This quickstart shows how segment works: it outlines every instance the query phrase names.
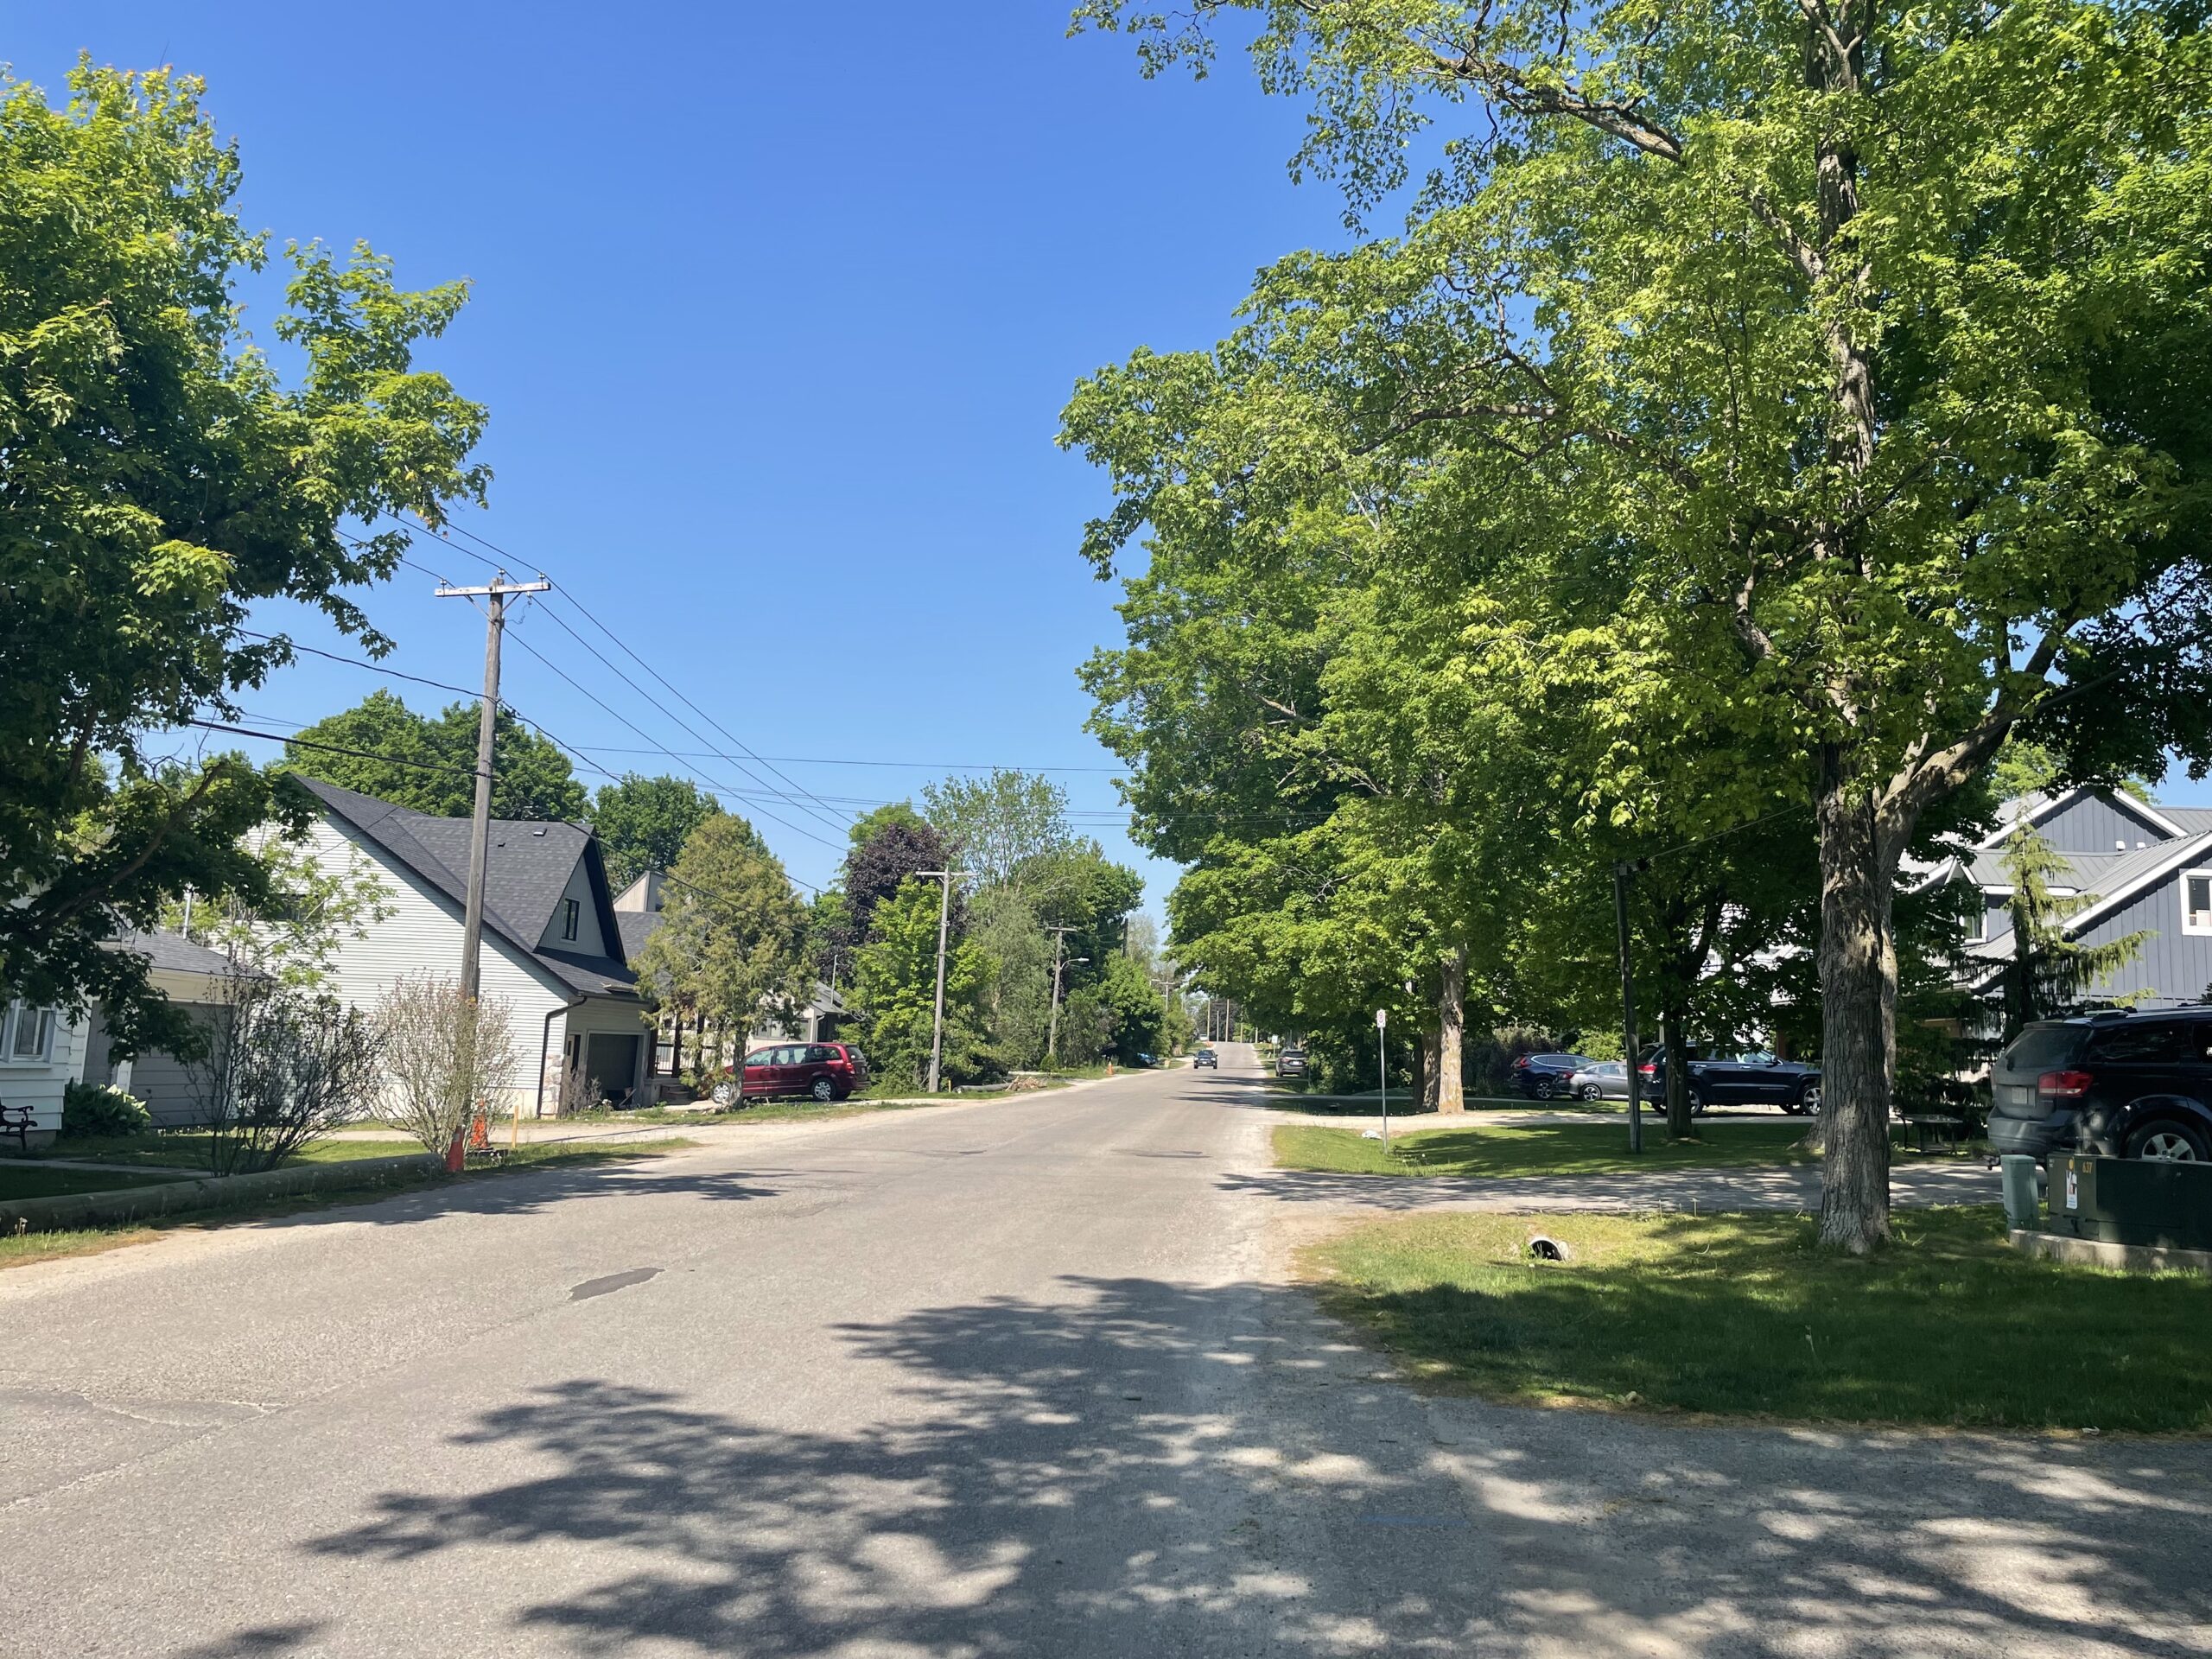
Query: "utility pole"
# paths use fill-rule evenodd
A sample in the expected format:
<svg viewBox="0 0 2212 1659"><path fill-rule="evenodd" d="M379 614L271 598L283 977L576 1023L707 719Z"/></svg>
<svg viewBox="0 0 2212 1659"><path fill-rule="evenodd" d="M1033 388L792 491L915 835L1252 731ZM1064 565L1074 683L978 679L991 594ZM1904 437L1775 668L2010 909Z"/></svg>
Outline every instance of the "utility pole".
<svg viewBox="0 0 2212 1659"><path fill-rule="evenodd" d="M1628 1092L1630 1150L1635 1154L1642 1151L1639 1053L1626 900L1627 881L1632 870L1643 868L1648 861L1638 860L1633 866L1626 861L1616 861L1612 874L1624 1009L1624 1067Z"/></svg>
<svg viewBox="0 0 2212 1659"><path fill-rule="evenodd" d="M925 879L939 879L942 886L931 1050L927 1084L928 1093L936 1094L940 1089L942 1043L950 880L957 878L964 879L969 873L949 871L918 871L913 874Z"/></svg>
<svg viewBox="0 0 2212 1659"><path fill-rule="evenodd" d="M1389 1145L1389 1128L1387 1087L1387 1057L1385 1041L1387 1024L1387 1008L1378 1008L1376 1013L1378 1045L1378 1090L1381 1109L1382 1145L1387 1157Z"/></svg>
<svg viewBox="0 0 2212 1659"><path fill-rule="evenodd" d="M499 696L500 650L505 622L505 605L507 595L550 591L551 584L542 576L535 582L509 583L501 569L492 584L472 587L439 586L434 597L484 597L487 600L487 627L483 697L481 701L460 987L462 996L473 1002L479 997L480 983L480 950L488 845L496 717Z"/></svg>
<svg viewBox="0 0 2212 1659"><path fill-rule="evenodd" d="M1054 925L1045 929L1055 935L1055 946L1050 1016L1048 1028L1047 1060L1052 1061L1057 1058L1057 1021L1061 996L1064 960L1065 936L1076 929L1070 925ZM1088 958L1076 958L1077 963L1086 963Z"/></svg>

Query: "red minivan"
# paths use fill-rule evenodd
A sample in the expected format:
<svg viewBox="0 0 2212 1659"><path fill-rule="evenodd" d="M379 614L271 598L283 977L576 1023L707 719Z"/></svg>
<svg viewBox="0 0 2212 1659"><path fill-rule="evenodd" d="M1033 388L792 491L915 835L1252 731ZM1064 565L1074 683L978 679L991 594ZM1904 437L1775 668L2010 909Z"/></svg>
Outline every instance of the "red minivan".
<svg viewBox="0 0 2212 1659"><path fill-rule="evenodd" d="M770 1045L747 1053L744 1064L741 1098L747 1101L787 1096L810 1096L823 1103L845 1098L867 1084L865 1058L856 1047L839 1041ZM729 1106L740 1103L741 1092L725 1067L725 1080L715 1087L713 1096L718 1105Z"/></svg>

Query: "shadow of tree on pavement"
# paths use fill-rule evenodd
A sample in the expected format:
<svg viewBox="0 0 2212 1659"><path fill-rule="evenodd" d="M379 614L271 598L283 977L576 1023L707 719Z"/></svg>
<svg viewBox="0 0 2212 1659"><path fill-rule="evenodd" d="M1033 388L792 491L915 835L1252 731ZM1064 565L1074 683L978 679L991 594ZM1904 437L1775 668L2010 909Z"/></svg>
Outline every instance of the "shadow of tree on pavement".
<svg viewBox="0 0 2212 1659"><path fill-rule="evenodd" d="M758 1422L662 1389L578 1377L486 1411L452 1438L534 1471L469 1489L386 1492L359 1524L308 1544L311 1555L409 1568L448 1554L447 1578L512 1600L518 1650L962 1656L1648 1653L2147 1656L2203 1652L2212 1635L2212 1457L2202 1442L2069 1442L1675 1427L1640 1420L1422 1400L1403 1390L1298 1292L1249 1282L1206 1287L1124 1277L1059 1281L1046 1300L1001 1298L843 1330L856 1374L887 1383L854 1408L828 1382L820 1402L780 1402Z"/></svg>

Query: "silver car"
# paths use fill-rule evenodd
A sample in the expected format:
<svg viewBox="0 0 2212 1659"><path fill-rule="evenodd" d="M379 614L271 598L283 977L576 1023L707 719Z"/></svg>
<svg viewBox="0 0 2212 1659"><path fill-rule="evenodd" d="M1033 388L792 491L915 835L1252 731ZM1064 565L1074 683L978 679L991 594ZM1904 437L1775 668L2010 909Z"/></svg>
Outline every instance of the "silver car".
<svg viewBox="0 0 2212 1659"><path fill-rule="evenodd" d="M1629 1090L1626 1068L1623 1063L1599 1061L1588 1064L1574 1071L1569 1078L1568 1092L1575 1099L1590 1102L1604 1099L1628 1099Z"/></svg>

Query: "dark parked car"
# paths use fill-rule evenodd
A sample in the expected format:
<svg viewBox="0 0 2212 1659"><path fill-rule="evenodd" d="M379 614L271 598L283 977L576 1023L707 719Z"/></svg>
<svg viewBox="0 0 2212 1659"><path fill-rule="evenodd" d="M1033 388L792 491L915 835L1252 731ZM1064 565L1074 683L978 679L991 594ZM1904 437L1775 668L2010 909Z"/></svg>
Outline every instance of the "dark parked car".
<svg viewBox="0 0 2212 1659"><path fill-rule="evenodd" d="M1710 1053L1693 1046L1688 1063L1688 1090L1693 1113L1702 1113L1713 1105L1771 1104L1791 1115L1820 1115L1821 1098L1820 1068L1780 1059L1770 1052L1757 1050ZM1663 1111L1667 1085L1664 1048L1656 1046L1646 1050L1640 1067L1640 1093L1643 1100Z"/></svg>
<svg viewBox="0 0 2212 1659"><path fill-rule="evenodd" d="M1276 1058L1276 1074L1284 1077L1308 1075L1308 1062L1306 1052L1301 1047L1286 1046L1279 1051Z"/></svg>
<svg viewBox="0 0 2212 1659"><path fill-rule="evenodd" d="M829 1042L774 1045L754 1050L745 1056L741 1088L726 1066L724 1078L714 1090L713 1097L717 1105L730 1106L747 1101L788 1096L810 1096L823 1103L845 1098L867 1084L867 1066L861 1051L848 1043Z"/></svg>
<svg viewBox="0 0 2212 1659"><path fill-rule="evenodd" d="M1200 1048L1195 1052L1192 1059L1193 1067L1203 1067L1218 1069L1218 1055L1212 1048Z"/></svg>
<svg viewBox="0 0 2212 1659"><path fill-rule="evenodd" d="M1992 1109L1986 1131L1993 1151L2044 1158L2052 1151L2087 1150L2108 1156L2199 1162L2212 1160L2212 1007L2102 1015L2029 1025L2000 1052L1992 1068Z"/></svg>
<svg viewBox="0 0 2212 1659"><path fill-rule="evenodd" d="M1628 1092L1627 1070L1624 1063L1614 1061L1590 1062L1573 1073L1569 1079L1569 1092L1577 1099L1594 1102L1603 1098L1626 1099Z"/></svg>
<svg viewBox="0 0 2212 1659"><path fill-rule="evenodd" d="M1592 1063L1585 1057L1573 1054L1537 1053L1520 1055L1512 1064L1516 1084L1524 1095L1539 1099L1566 1097L1572 1094L1571 1080L1573 1073Z"/></svg>

